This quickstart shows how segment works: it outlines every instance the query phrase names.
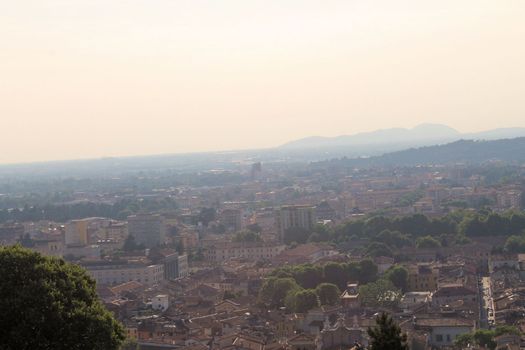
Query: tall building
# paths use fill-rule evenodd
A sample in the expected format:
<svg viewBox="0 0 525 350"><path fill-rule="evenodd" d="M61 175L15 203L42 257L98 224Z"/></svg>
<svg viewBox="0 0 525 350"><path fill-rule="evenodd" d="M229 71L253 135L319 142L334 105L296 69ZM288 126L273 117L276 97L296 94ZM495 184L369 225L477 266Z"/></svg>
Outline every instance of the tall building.
<svg viewBox="0 0 525 350"><path fill-rule="evenodd" d="M221 213L219 218L220 222L225 228L229 232L235 232L240 231L243 227L243 211L240 209L224 209Z"/></svg>
<svg viewBox="0 0 525 350"><path fill-rule="evenodd" d="M314 226L316 222L315 211L315 207L311 206L299 205L293 205L289 206L283 206L275 211L275 218L277 229L278 236L281 242L282 240L283 242L284 234L289 228L295 227L302 228L307 230L311 230Z"/></svg>
<svg viewBox="0 0 525 350"><path fill-rule="evenodd" d="M65 242L66 246L84 246L88 244L88 226L89 220L84 219L82 220L72 220L65 224Z"/></svg>
<svg viewBox="0 0 525 350"><path fill-rule="evenodd" d="M128 233L134 237L137 244L142 244L147 248L151 248L163 244L165 241L165 226L163 217L157 214L136 214L128 217Z"/></svg>

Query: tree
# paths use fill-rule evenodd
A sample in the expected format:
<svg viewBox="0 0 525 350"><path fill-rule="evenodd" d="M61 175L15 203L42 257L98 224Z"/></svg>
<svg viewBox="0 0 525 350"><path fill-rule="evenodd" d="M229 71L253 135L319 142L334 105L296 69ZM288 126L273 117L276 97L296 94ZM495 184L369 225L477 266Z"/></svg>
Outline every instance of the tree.
<svg viewBox="0 0 525 350"><path fill-rule="evenodd" d="M61 259L46 257L18 246L0 247L0 309L2 313L0 320L0 348L5 349L118 349L125 337L122 327L104 307L97 297L95 283L80 266L67 263Z"/></svg>
<svg viewBox="0 0 525 350"><path fill-rule="evenodd" d="M314 288L322 282L322 276L323 272L320 266L316 266L309 264L304 264L293 268L291 272L292 272L294 278L297 282L300 285L304 288L309 289Z"/></svg>
<svg viewBox="0 0 525 350"><path fill-rule="evenodd" d="M264 282L262 287L259 293L259 301L271 307L279 307L284 306L285 299L289 293L294 292L301 290L301 287L297 284L293 278L282 278L270 277Z"/></svg>
<svg viewBox="0 0 525 350"><path fill-rule="evenodd" d="M495 333L494 331L490 330L479 329L474 332L473 337L474 340L479 346L491 349L495 349L496 345L495 341L493 340Z"/></svg>
<svg viewBox="0 0 525 350"><path fill-rule="evenodd" d="M386 272L386 278L390 280L393 284L395 286L403 291L407 290L408 278L408 271L405 267L397 265L392 267Z"/></svg>
<svg viewBox="0 0 525 350"><path fill-rule="evenodd" d="M431 236L423 236L425 237L421 237L416 240L416 247L422 249L438 248L441 247L441 243L437 240Z"/></svg>
<svg viewBox="0 0 525 350"><path fill-rule="evenodd" d="M303 313L316 307L318 307L318 299L315 290L311 289L292 291L287 295L285 305L290 309L296 312Z"/></svg>
<svg viewBox="0 0 525 350"><path fill-rule="evenodd" d="M464 333L466 334L462 334L458 335L454 341L455 346L462 349L466 347L470 344L474 344L474 339L472 334L470 333Z"/></svg>
<svg viewBox="0 0 525 350"><path fill-rule="evenodd" d="M525 252L525 240L524 238L520 236L513 235L508 237L503 248L505 252L510 253L521 253Z"/></svg>
<svg viewBox="0 0 525 350"><path fill-rule="evenodd" d="M335 305L339 302L339 298L341 294L340 290L335 284L327 283L322 283L316 287L316 292L319 298L321 305Z"/></svg>
<svg viewBox="0 0 525 350"><path fill-rule="evenodd" d="M401 232L397 231L384 230L378 234L374 240L381 243L388 245L390 247L401 248L405 246L411 246L412 242L408 235L402 234Z"/></svg>
<svg viewBox="0 0 525 350"><path fill-rule="evenodd" d="M366 251L367 255L373 257L383 256L387 256L389 257L393 256L392 249L387 245L383 243L379 242L371 242L366 249Z"/></svg>
<svg viewBox="0 0 525 350"><path fill-rule="evenodd" d="M399 301L401 296L401 292L394 286L390 280L384 279L379 279L378 281L369 283L359 287L359 297L362 304L366 306L377 307L389 307L396 306Z"/></svg>
<svg viewBox="0 0 525 350"><path fill-rule="evenodd" d="M378 271L378 267L372 260L368 259L363 259L359 264L359 283L364 284L375 281L377 278Z"/></svg>
<svg viewBox="0 0 525 350"><path fill-rule="evenodd" d="M259 234L255 232L248 230L243 230L236 233L233 238L233 241L238 242L257 242L262 241L262 240Z"/></svg>
<svg viewBox="0 0 525 350"><path fill-rule="evenodd" d="M388 314L384 313L376 317L376 325L372 328L368 328L367 332L370 338L369 350L408 350L407 338L406 334L401 334L401 329Z"/></svg>
<svg viewBox="0 0 525 350"><path fill-rule="evenodd" d="M324 279L326 282L335 284L341 289L345 288L348 281L347 279L347 275L345 272L344 266L342 264L334 262L329 262L323 266Z"/></svg>

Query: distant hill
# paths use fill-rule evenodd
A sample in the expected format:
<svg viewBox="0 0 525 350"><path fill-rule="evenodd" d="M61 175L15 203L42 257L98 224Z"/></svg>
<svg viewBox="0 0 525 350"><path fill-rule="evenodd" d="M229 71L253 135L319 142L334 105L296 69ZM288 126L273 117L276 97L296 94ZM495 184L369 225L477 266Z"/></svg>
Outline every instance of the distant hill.
<svg viewBox="0 0 525 350"><path fill-rule="evenodd" d="M387 166L391 165L406 166L426 165L435 164L455 164L459 163L472 164L477 164L492 161L500 161L518 163L525 163L525 137L487 141L471 140L462 140L442 145L421 147L388 153L378 156L367 158L343 159L321 162L317 164L329 162L341 162L347 165L354 166Z"/></svg>
<svg viewBox="0 0 525 350"><path fill-rule="evenodd" d="M437 124L421 124L411 129L397 128L379 130L371 132L360 133L352 135L344 135L336 137L310 137L290 142L278 147L283 150L316 149L331 149L352 148L359 149L365 155L369 155L380 154L386 150L400 150L412 147L428 146L432 145L449 143L463 139L467 140L491 140L507 138L525 137L525 128L507 128L497 129L476 133L471 133L463 134L452 128L445 125Z"/></svg>

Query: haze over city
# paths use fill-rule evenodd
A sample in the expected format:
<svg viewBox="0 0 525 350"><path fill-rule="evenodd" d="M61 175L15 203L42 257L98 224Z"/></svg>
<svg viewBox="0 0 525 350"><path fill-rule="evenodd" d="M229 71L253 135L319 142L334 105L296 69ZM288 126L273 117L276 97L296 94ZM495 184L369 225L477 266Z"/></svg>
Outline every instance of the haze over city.
<svg viewBox="0 0 525 350"><path fill-rule="evenodd" d="M394 127L410 128L425 122L443 123L463 132L475 132L493 128L525 126L523 95L525 76L525 3L521 1L318 1L234 0L220 1L109 1L50 0L46 1L5 1L0 4L0 83L1 148L10 150L0 155L0 164L50 160L275 147L293 140L315 135L334 136Z"/></svg>

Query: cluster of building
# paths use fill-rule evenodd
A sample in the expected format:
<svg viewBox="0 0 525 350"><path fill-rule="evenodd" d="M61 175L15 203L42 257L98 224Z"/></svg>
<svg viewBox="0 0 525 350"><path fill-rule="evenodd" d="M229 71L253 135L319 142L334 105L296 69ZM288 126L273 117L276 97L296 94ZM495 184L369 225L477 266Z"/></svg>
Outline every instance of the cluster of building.
<svg viewBox="0 0 525 350"><path fill-rule="evenodd" d="M521 184L487 185L482 177L455 167L434 167L411 169L357 171L349 177L348 171L331 173L313 171L291 175L277 168L265 169L258 163L251 167L249 179L241 183L198 187L180 186L135 193L133 197L159 201L169 198L178 204L178 208L136 213L122 220L94 217L59 223L49 221L31 222L8 222L0 225L0 243L5 244L19 243L44 255L60 257L79 264L96 280L99 295L106 305L126 327L128 337L138 342L142 349L320 350L350 348L361 349L369 343L367 328L374 325L376 314L388 311L408 335L411 349L451 348L459 335L503 325L512 325L525 332L525 258L521 255L502 256L492 253L492 247L501 244L489 238L476 240L466 245L431 249L403 248L404 258L381 256L373 258L381 276L395 265L404 266L408 272L405 290L396 303L373 306L363 302L359 283L350 280L334 306L317 306L303 314L284 309L269 309L260 305L257 296L265 280L274 269L288 265L359 261L367 258L358 254L368 242L353 240L339 246L323 243L286 244L285 234L294 229L310 232L317 225L334 225L380 210L389 215L424 213L430 216L442 215L452 208L488 206L495 211L521 208L523 202ZM497 349L525 349L522 337L505 333L497 342ZM249 229L258 234L257 239L245 241L236 239L237 234ZM115 194L99 194L104 201L114 200Z"/></svg>

